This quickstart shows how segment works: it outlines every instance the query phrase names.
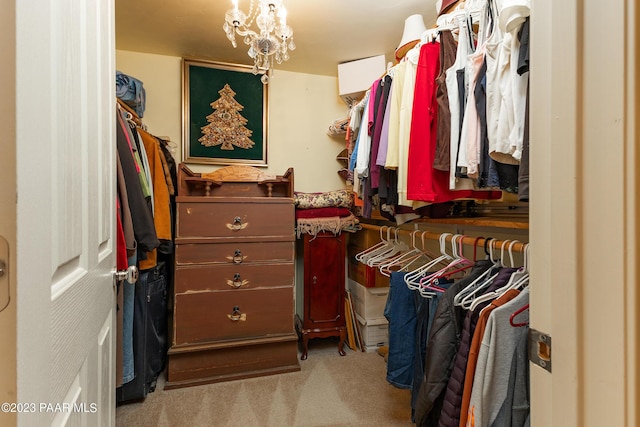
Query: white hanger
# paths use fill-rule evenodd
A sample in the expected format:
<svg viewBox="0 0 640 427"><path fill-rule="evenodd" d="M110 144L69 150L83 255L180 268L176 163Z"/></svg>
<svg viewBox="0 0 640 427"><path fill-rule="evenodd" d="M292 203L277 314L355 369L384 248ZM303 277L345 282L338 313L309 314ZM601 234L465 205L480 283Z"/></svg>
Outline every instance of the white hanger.
<svg viewBox="0 0 640 427"><path fill-rule="evenodd" d="M523 267L522 268L523 274L516 282L511 285L509 289L516 289L523 288L528 285L529 279L529 260L528 262L529 255L529 249L530 247L528 242L525 246L523 251L524 255Z"/></svg>
<svg viewBox="0 0 640 427"><path fill-rule="evenodd" d="M436 26L440 31L445 30L454 30L459 29L462 24L466 22L467 13L464 8L464 3L461 3L452 11L446 14L439 16L436 21Z"/></svg>
<svg viewBox="0 0 640 427"><path fill-rule="evenodd" d="M411 250L401 254L385 263L379 265L378 268L381 274L390 278L391 268L401 266L400 270L404 269L409 265L425 255L424 253L417 248L415 240L415 236L420 230L414 230L411 234L411 240L412 248Z"/></svg>
<svg viewBox="0 0 640 427"><path fill-rule="evenodd" d="M451 237L452 255L449 259L450 262L444 267L437 271L424 277L419 280L419 291L422 296L431 296L438 292L442 291L431 287L433 281L446 273L446 271L455 266L468 261L467 259L462 256L460 249L462 240L465 236L457 234Z"/></svg>
<svg viewBox="0 0 640 427"><path fill-rule="evenodd" d="M424 288L430 290L430 286L434 280L444 275L451 269L462 264L469 265L473 263L462 255L462 241L465 236L457 234L451 237L452 255L449 263L444 267L430 275L422 278L419 282L421 292Z"/></svg>
<svg viewBox="0 0 640 427"><path fill-rule="evenodd" d="M470 306L469 310L474 310L477 306L483 302L492 300L497 298L510 289L515 289L514 286L519 285L520 281L525 275L528 277L528 273L521 271L516 271L511 275L507 284L497 290L482 295L474 299ZM520 241L514 240L512 241L504 241L501 250L501 259L504 260L504 250L508 245L508 252L510 260L510 264L511 268L515 268L515 263L513 257L513 252L512 250L514 245Z"/></svg>
<svg viewBox="0 0 640 427"><path fill-rule="evenodd" d="M386 226L381 226L379 231L380 233L380 237L381 241L377 243L373 246L364 250L359 253L355 255L355 259L360 262L364 263L363 259L369 255L370 253L374 252L387 245L387 240L385 240L383 235L383 231L386 227L388 236L389 238L389 231L390 227Z"/></svg>
<svg viewBox="0 0 640 427"><path fill-rule="evenodd" d="M406 243L400 240L398 236L398 229L394 229L395 234L394 238L391 243L389 250L372 257L367 260L366 264L371 267L377 267L383 263L396 258L409 249Z"/></svg>
<svg viewBox="0 0 640 427"><path fill-rule="evenodd" d="M426 264L411 272L405 275L404 280L409 289L416 290L420 288L420 280L422 276L439 263L448 261L453 258L446 252L445 248L446 246L446 237L453 235L450 233L444 233L439 236L440 250L441 255ZM424 239L424 232L422 236Z"/></svg>
<svg viewBox="0 0 640 427"><path fill-rule="evenodd" d="M489 268L471 283L458 293L454 298L454 306L460 306L465 307L469 302L473 300L473 296L480 290L485 288L487 286L497 277L498 273L492 275L491 272L497 267L501 267L500 260L493 259L493 253L494 241L493 239L489 245L489 256L494 265Z"/></svg>

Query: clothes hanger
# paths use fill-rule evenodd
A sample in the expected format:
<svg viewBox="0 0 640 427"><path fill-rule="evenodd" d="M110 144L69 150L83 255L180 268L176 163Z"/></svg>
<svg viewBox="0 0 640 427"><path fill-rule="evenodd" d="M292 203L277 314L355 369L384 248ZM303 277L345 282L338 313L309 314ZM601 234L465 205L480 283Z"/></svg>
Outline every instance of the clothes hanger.
<svg viewBox="0 0 640 427"><path fill-rule="evenodd" d="M392 250L393 242L390 236L390 230L389 228L387 238L384 243L384 245L379 247L375 250L368 253L363 257L361 258L361 262L367 265L371 259L373 259Z"/></svg>
<svg viewBox="0 0 640 427"><path fill-rule="evenodd" d="M436 22L436 26L439 31L450 30L459 30L463 21L466 17L467 13L464 9L465 4L464 2L457 5L451 12L442 15L437 18Z"/></svg>
<svg viewBox="0 0 640 427"><path fill-rule="evenodd" d="M441 273L445 270L451 265L455 263L460 259L458 254L457 245L457 241L461 235L456 235L451 236L452 249L452 253L451 260L446 266L435 272L424 277L419 280L419 286L418 291L424 296L432 296L434 292L443 292L447 290L435 284L435 280L437 277L441 277Z"/></svg>
<svg viewBox="0 0 640 427"><path fill-rule="evenodd" d="M421 239L421 248L418 248L418 252L420 253L422 258L424 258L424 262L421 264L419 264L417 268L413 270L408 270L409 265L413 265L421 259L419 258L415 260L411 262L404 266L401 270L408 272L414 272L419 269L423 268L425 264L430 263L439 257L431 253L425 246L425 232L422 232Z"/></svg>
<svg viewBox="0 0 640 427"><path fill-rule="evenodd" d="M387 262L382 264L378 267L381 274L387 277L390 277L392 267L400 267L399 270L404 268L424 255L416 246L415 241L415 236L420 230L414 230L411 234L411 242L412 248L411 250L401 254L398 256Z"/></svg>
<svg viewBox="0 0 640 427"><path fill-rule="evenodd" d="M445 262L451 259L451 255L447 254L445 249L447 237L453 235L450 233L444 233L439 236L440 250L440 256L411 272L405 275L404 280L409 289L416 290L420 287L419 281L422 277L425 274L436 265L442 262ZM423 248L424 246L424 232L421 237L423 242Z"/></svg>
<svg viewBox="0 0 640 427"><path fill-rule="evenodd" d="M382 225L379 230L380 236L380 242L376 243L374 246L367 248L354 256L357 261L364 263L363 258L367 256L370 253L376 251L387 244L387 241L384 239L383 230L386 229L388 230L390 227Z"/></svg>
<svg viewBox="0 0 640 427"><path fill-rule="evenodd" d="M439 237L440 251L441 255L438 262L432 264L429 269L441 262L445 262L454 259L455 255L455 252L452 248L452 255L449 255L446 251L446 239L448 236L452 236L451 238L453 242L456 235L452 235L449 233L444 233ZM433 289L428 289L422 285L423 278L417 278L418 282L416 283L414 278L413 283L418 291L422 297L427 298L431 298L435 296L437 292L443 292L446 290L438 287L434 287ZM431 276L430 273L427 277Z"/></svg>
<svg viewBox="0 0 640 427"><path fill-rule="evenodd" d="M502 295L510 289L515 289L522 283L522 279L526 274L527 278L529 274L522 270L513 273L510 277L508 283L504 286L492 292L484 294L474 299L469 309L473 310L482 302L494 300ZM514 245L519 242L518 240L504 241L501 250L501 259L505 259L504 250L508 245L508 253L510 261L510 267L515 269L515 264L512 250Z"/></svg>
<svg viewBox="0 0 640 427"><path fill-rule="evenodd" d="M456 234L451 237L452 255L451 261L444 267L438 271L419 280L420 289L427 289L444 292L444 289L435 285L436 279L442 278L455 272L461 271L463 270L459 268L452 270L450 269L464 265L463 269L474 264L463 255L462 250L462 241L467 236Z"/></svg>
<svg viewBox="0 0 640 427"><path fill-rule="evenodd" d="M476 279L457 294L454 298L454 306L460 306L464 308L468 307L469 302L473 300L473 296L490 284L497 276L499 272L494 272L495 269L500 267L500 261L493 258L493 245L496 239L488 238L485 242L485 251L488 255L493 265L484 272ZM487 245L489 245L489 251L487 251Z"/></svg>
<svg viewBox="0 0 640 427"><path fill-rule="evenodd" d="M462 265L462 267L457 268L451 271L446 271L441 277L447 278L453 275L466 270L470 269L475 264L476 258L476 245L478 241L481 237L476 238L474 242L474 250L473 261L466 258L463 253L463 240L466 236L462 235L459 241L459 246L458 250L459 256L465 260L458 265Z"/></svg>
<svg viewBox="0 0 640 427"><path fill-rule="evenodd" d="M525 304L525 305L513 312L510 317L510 322L511 326L516 327L521 327L528 326L529 324L528 319L526 322L516 323L514 320L518 315L524 312L529 309L529 304Z"/></svg>
<svg viewBox="0 0 640 427"><path fill-rule="evenodd" d="M522 275L516 282L511 285L509 289L521 289L525 287L529 284L529 273L528 258L529 246L528 242L525 246L523 251L524 255L524 260L522 270Z"/></svg>
<svg viewBox="0 0 640 427"><path fill-rule="evenodd" d="M400 255L409 249L406 243L399 239L399 229L393 228L394 233L394 237L388 250L376 255L372 257L367 260L366 264L371 267L377 267L381 264L386 262Z"/></svg>

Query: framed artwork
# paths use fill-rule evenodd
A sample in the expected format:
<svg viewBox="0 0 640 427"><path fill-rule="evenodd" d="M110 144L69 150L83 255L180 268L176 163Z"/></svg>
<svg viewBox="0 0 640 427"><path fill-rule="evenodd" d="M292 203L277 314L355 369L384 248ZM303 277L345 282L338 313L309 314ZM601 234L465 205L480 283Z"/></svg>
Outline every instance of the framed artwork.
<svg viewBox="0 0 640 427"><path fill-rule="evenodd" d="M183 83L182 87L183 109L183 162L190 163L229 165L236 164L267 167L268 103L268 85L261 83L261 74L254 75L250 66L237 65L200 60L183 59Z"/></svg>

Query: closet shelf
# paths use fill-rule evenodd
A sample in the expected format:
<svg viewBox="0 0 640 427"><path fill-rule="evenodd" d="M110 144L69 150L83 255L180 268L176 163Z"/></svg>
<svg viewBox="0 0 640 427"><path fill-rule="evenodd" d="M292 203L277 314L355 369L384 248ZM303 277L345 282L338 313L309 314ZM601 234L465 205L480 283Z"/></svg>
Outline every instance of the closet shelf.
<svg viewBox="0 0 640 427"><path fill-rule="evenodd" d="M412 223L423 224L467 225L466 226L512 229L529 230L529 225L528 216L509 217L503 216L479 216L477 217L462 217L432 218L422 218L412 221ZM369 221L377 225L390 225L389 220L374 212L370 220L360 218L361 223L365 223Z"/></svg>
<svg viewBox="0 0 640 427"><path fill-rule="evenodd" d="M424 218L413 221L419 223L444 224L466 225L470 226L515 229L520 229L525 230L529 229L529 225L528 218L514 218L492 217L455 218L450 218L436 219Z"/></svg>

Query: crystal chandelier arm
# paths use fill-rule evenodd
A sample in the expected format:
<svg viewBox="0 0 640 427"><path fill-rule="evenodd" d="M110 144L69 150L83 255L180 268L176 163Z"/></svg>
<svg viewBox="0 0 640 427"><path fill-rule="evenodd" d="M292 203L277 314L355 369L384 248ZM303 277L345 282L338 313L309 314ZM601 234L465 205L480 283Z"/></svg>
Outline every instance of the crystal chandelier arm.
<svg viewBox="0 0 640 427"><path fill-rule="evenodd" d="M245 15L238 7L239 0L232 0L233 8L227 11L223 28L233 46L237 47L235 39L236 34L244 38L245 44L249 45L248 55L254 60L254 75L262 69L268 72L273 65L274 59L278 64L289 59L288 50L295 50L295 45L293 41L293 30L287 24L287 12L283 5L281 0L257 0L257 6L254 7L254 0L250 0L250 6L249 13ZM251 30L254 21L257 26L257 30ZM267 83L267 79L263 79L263 83Z"/></svg>

